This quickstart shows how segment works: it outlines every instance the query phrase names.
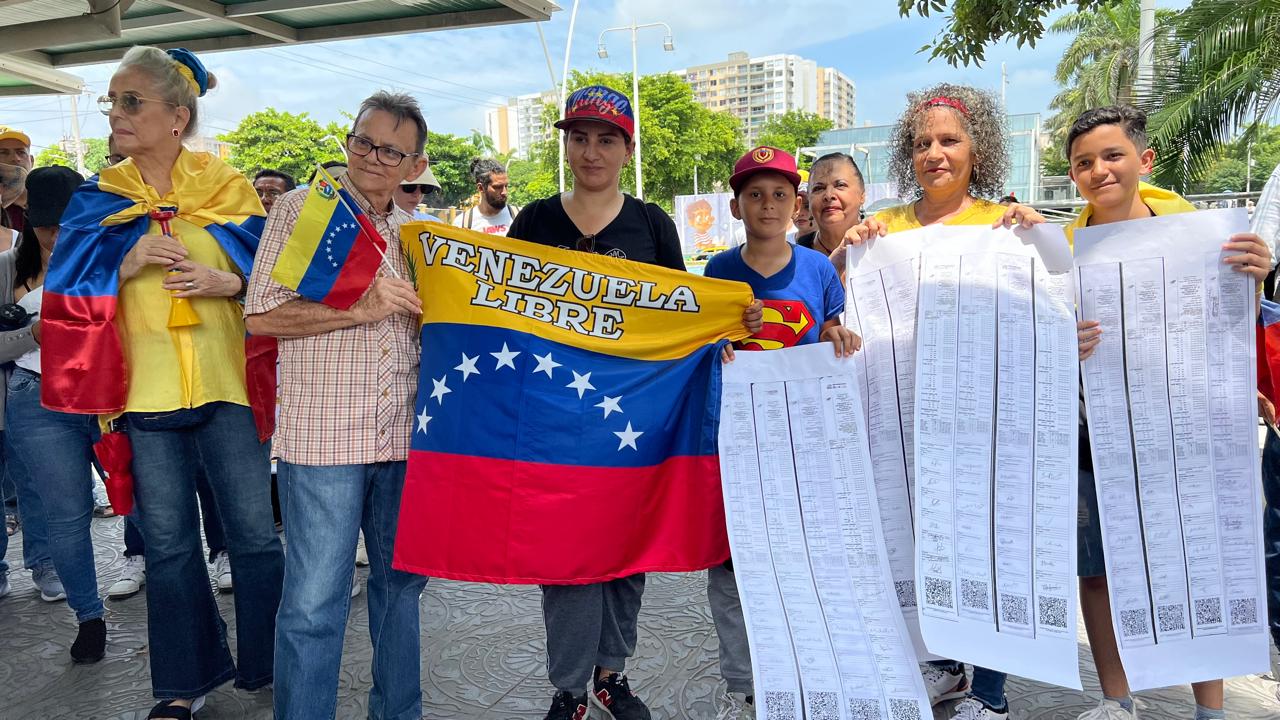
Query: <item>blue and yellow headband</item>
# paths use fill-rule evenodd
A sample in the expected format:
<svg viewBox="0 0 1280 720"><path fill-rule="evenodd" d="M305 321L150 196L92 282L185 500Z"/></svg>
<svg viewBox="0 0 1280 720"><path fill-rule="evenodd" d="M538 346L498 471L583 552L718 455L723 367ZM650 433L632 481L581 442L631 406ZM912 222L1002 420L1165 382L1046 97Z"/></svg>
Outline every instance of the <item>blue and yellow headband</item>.
<svg viewBox="0 0 1280 720"><path fill-rule="evenodd" d="M202 97L207 92L209 75L202 63L192 52L184 48L178 48L165 51L174 60L176 69L187 80L198 97Z"/></svg>

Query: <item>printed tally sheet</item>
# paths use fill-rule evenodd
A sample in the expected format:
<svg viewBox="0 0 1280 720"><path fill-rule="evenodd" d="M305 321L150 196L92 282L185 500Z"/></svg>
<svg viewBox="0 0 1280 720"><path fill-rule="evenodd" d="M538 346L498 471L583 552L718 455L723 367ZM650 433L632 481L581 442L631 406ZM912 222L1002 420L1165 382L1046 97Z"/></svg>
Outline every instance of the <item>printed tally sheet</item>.
<svg viewBox="0 0 1280 720"><path fill-rule="evenodd" d="M850 255L846 323L864 337L862 361L870 449L899 601L908 623L916 619L927 652L1068 687L1080 688L1076 639L1076 507L1078 384L1069 251L1060 228L1042 225L1030 231L938 226L882 237Z"/></svg>
<svg viewBox="0 0 1280 720"><path fill-rule="evenodd" d="M836 359L829 343L763 352L742 352L725 368L719 435L720 463L732 557L748 633L759 717L768 720L815 718L914 720L932 717L911 640L896 604L884 541L876 515L876 491L862 423L860 394L853 361Z"/></svg>
<svg viewBox="0 0 1280 720"><path fill-rule="evenodd" d="M1248 230L1244 210L1214 210L1160 217L1076 230L1075 239L1080 318L1101 322L1102 340L1082 368L1114 628L1131 687L1136 690L1266 671L1269 667L1261 522L1260 466L1256 432L1255 286L1248 276L1223 265L1221 246L1231 234Z"/></svg>

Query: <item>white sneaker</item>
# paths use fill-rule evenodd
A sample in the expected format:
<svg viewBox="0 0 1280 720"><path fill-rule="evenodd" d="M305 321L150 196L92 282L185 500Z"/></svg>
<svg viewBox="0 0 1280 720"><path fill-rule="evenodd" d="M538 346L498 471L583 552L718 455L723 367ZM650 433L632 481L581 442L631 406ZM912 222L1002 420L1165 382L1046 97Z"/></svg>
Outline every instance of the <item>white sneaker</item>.
<svg viewBox="0 0 1280 720"><path fill-rule="evenodd" d="M1137 716L1136 708L1131 712L1126 710L1116 701L1104 698L1098 706L1079 715L1077 720L1134 720Z"/></svg>
<svg viewBox="0 0 1280 720"><path fill-rule="evenodd" d="M219 591L225 593L233 591L233 581L228 554L224 551L216 555L213 563L214 567L214 576L217 587Z"/></svg>
<svg viewBox="0 0 1280 720"><path fill-rule="evenodd" d="M931 704L935 706L944 701L964 697L969 689L969 682L963 664L957 672L951 672L930 664L926 663L919 665Z"/></svg>
<svg viewBox="0 0 1280 720"><path fill-rule="evenodd" d="M1007 709L1003 712L993 710L975 698L967 697L957 703L951 716L952 720L1006 720L1010 717Z"/></svg>
<svg viewBox="0 0 1280 720"><path fill-rule="evenodd" d="M718 699L717 703L719 710L715 720L755 720L756 716L754 703L748 701L745 693L737 693L725 692Z"/></svg>
<svg viewBox="0 0 1280 720"><path fill-rule="evenodd" d="M353 574L353 577L350 596L352 598L357 597L361 592L363 588L358 571Z"/></svg>
<svg viewBox="0 0 1280 720"><path fill-rule="evenodd" d="M363 534L361 532L359 539L355 555L355 565L358 567L367 567L369 562Z"/></svg>
<svg viewBox="0 0 1280 720"><path fill-rule="evenodd" d="M122 599L130 597L139 592L145 583L146 572L145 565L145 557L140 555L126 557L117 581L111 585L107 592L109 599Z"/></svg>

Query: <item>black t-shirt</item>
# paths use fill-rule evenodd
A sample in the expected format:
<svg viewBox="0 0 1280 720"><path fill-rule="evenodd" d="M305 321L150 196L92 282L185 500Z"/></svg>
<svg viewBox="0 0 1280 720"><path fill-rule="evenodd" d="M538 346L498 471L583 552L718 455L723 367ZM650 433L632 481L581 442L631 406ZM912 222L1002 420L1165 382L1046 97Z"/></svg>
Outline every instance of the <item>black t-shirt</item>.
<svg viewBox="0 0 1280 720"><path fill-rule="evenodd" d="M675 224L659 206L645 203L629 195L624 195L623 205L617 216L602 230L595 235L595 253L685 271L681 244ZM578 239L584 236L564 210L560 195L535 201L522 208L508 230L508 237L555 247L574 249Z"/></svg>
<svg viewBox="0 0 1280 720"><path fill-rule="evenodd" d="M814 249L814 244L817 234L816 230L811 232L799 235L795 239L795 244L798 246L810 249Z"/></svg>

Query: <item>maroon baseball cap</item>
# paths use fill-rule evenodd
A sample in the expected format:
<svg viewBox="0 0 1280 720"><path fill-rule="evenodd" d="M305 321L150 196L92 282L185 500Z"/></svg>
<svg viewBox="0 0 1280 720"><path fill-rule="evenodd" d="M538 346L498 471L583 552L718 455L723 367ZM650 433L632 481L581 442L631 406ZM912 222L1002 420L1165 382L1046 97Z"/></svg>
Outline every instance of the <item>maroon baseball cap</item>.
<svg viewBox="0 0 1280 720"><path fill-rule="evenodd" d="M564 118L554 123L554 128L565 129L573 122L583 120L603 122L617 127L630 139L634 137L634 117L630 101L625 95L604 85L594 85L581 88L570 95L566 101Z"/></svg>
<svg viewBox="0 0 1280 720"><path fill-rule="evenodd" d="M802 179L798 172L795 157L779 149L767 146L760 146L749 151L736 162L729 184L736 194L744 182L753 174L763 171L772 171L784 175L797 190Z"/></svg>

